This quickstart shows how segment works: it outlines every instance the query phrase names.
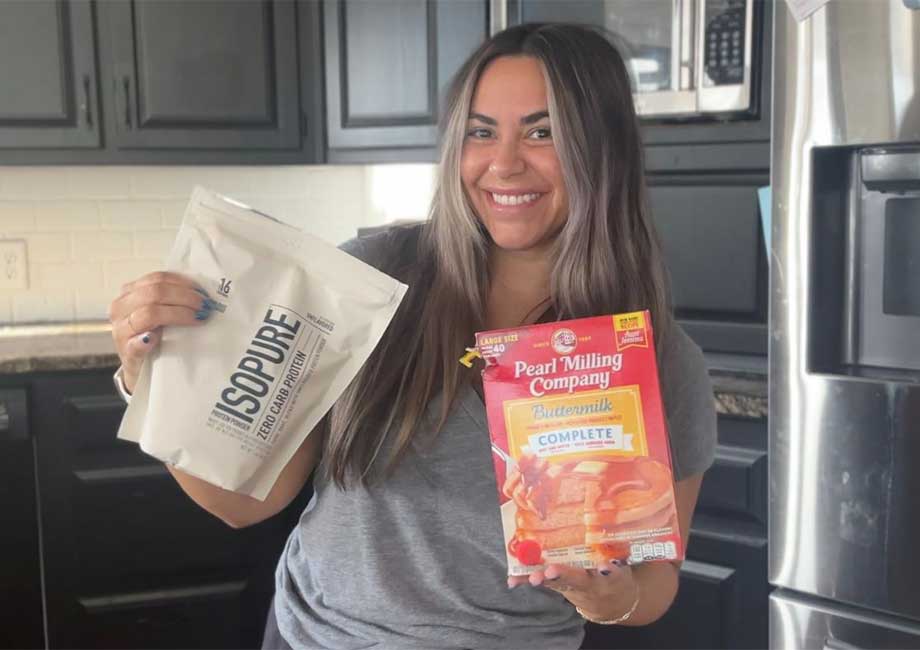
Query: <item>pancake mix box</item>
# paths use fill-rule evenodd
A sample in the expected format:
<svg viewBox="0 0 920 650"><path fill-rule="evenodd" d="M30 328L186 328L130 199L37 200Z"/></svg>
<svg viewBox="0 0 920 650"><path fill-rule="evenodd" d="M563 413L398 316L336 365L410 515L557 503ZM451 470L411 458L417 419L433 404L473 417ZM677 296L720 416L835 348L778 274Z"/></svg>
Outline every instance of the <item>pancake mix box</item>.
<svg viewBox="0 0 920 650"><path fill-rule="evenodd" d="M555 562L589 569L614 559L632 564L646 561L683 559L684 552L678 527L669 444L659 386L655 349L649 311L644 311L476 333L477 350L485 362L483 382L510 575L526 575Z"/></svg>

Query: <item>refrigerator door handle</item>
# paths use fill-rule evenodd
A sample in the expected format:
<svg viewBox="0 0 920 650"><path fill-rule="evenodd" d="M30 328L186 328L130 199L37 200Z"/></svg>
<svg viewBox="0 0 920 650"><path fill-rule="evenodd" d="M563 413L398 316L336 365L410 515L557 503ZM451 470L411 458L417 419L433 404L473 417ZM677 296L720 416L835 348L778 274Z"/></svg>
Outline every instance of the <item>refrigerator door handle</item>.
<svg viewBox="0 0 920 650"><path fill-rule="evenodd" d="M857 646L841 641L838 639L826 637L822 646L823 650L864 650L858 646Z"/></svg>

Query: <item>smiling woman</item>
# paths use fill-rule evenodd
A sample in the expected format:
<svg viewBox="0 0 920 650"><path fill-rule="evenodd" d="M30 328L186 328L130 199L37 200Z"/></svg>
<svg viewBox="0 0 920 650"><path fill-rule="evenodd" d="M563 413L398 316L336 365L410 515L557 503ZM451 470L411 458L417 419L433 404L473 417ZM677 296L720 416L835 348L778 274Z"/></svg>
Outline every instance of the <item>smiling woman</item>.
<svg viewBox="0 0 920 650"><path fill-rule="evenodd" d="M292 500L312 473L314 497L290 537L278 566L274 606L266 629L265 647L299 648L418 647L483 648L578 648L586 619L629 625L649 624L667 611L677 589L677 565L666 563L628 567L607 564L586 570L551 564L525 578L509 579L479 372L456 363L476 332L530 323L649 309L653 323L665 411L668 416L680 531L687 534L702 475L713 460L716 416L707 371L700 351L673 321L657 237L645 207L641 143L626 68L618 52L602 34L581 26L533 23L506 30L487 40L463 65L451 87L442 117L441 156L429 221L349 241L344 249L411 287L380 343L324 421L297 452L264 503L222 491L175 469L172 474L195 501L224 520L246 525L272 516ZM201 299L153 282L120 298L123 302L162 316L151 328L193 323L192 311L178 305L176 294L197 305ZM160 341L156 335L142 343L132 338L118 342L128 389L133 385L131 371ZM131 310L114 310L112 319L131 324Z"/></svg>
<svg viewBox="0 0 920 650"><path fill-rule="evenodd" d="M472 102L461 164L461 173L466 194L496 247L502 254L525 251L536 251L550 247L567 219L568 202L564 178L552 137L545 80L540 63L531 56L500 57L489 64L480 78Z"/></svg>

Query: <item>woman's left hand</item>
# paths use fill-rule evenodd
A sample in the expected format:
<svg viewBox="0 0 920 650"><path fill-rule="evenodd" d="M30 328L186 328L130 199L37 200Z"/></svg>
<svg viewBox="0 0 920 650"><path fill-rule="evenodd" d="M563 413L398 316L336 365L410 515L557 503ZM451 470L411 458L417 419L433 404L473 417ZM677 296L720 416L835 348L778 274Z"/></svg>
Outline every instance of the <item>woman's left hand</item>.
<svg viewBox="0 0 920 650"><path fill-rule="evenodd" d="M528 583L534 587L542 586L558 592L592 619L599 620L611 620L620 617L632 608L638 595L638 585L630 567L611 563L596 570L581 569L559 564L548 564L543 571L538 571L528 576L508 576L509 589Z"/></svg>

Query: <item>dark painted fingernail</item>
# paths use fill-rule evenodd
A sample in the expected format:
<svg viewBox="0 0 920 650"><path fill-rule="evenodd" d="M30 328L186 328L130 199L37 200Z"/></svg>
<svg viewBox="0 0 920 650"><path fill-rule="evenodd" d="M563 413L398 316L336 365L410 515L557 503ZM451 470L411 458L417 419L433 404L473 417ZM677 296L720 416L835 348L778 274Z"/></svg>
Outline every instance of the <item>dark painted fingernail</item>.
<svg viewBox="0 0 920 650"><path fill-rule="evenodd" d="M207 309L203 309L195 313L195 318L198 320L205 320L211 315L211 311Z"/></svg>
<svg viewBox="0 0 920 650"><path fill-rule="evenodd" d="M148 344L150 341L150 337L148 334L144 334L142 338L142 342L146 344Z"/></svg>
<svg viewBox="0 0 920 650"><path fill-rule="evenodd" d="M201 288L195 288L195 291L207 298L211 298L209 294L205 289Z"/></svg>
<svg viewBox="0 0 920 650"><path fill-rule="evenodd" d="M619 559L610 559L610 563L618 567L622 567L626 565L626 561Z"/></svg>
<svg viewBox="0 0 920 650"><path fill-rule="evenodd" d="M216 304L215 302L208 298L205 298L202 302L201 306L201 310L207 310L209 311L214 309Z"/></svg>
<svg viewBox="0 0 920 650"><path fill-rule="evenodd" d="M600 569L599 572L601 575L606 576L610 575L611 571L607 569Z"/></svg>

